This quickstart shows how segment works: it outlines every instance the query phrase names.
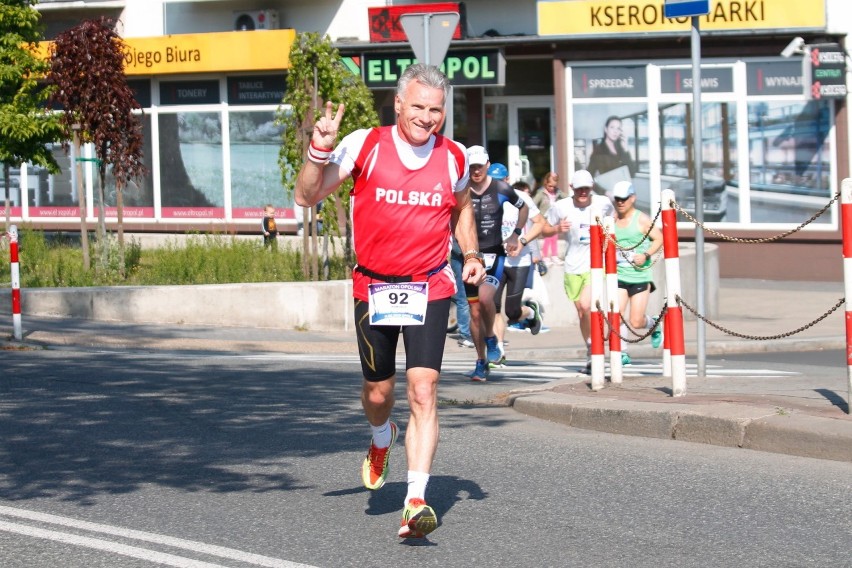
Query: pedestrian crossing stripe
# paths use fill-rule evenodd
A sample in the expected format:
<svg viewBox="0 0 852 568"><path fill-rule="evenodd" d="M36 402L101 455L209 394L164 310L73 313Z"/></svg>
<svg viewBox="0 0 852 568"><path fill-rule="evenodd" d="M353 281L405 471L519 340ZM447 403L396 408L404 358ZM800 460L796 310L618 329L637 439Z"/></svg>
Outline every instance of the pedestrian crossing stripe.
<svg viewBox="0 0 852 568"><path fill-rule="evenodd" d="M539 383L576 376L585 378L586 359L575 359L564 361L510 361L503 365L491 369L490 378ZM704 376L708 378L738 377L779 378L801 375L800 373L771 369L751 369L729 368L718 365L706 365ZM636 377L661 376L663 372L662 362L644 362L635 360L622 368L622 377ZM446 377L469 374L473 370L475 363L470 357L449 356L442 363L442 376ZM246 354L239 357L260 360L281 360L315 362L318 356L314 354ZM322 354L322 363L351 364L360 364L359 357L354 354ZM686 373L688 377L697 377L697 364L686 361ZM399 358L397 368L400 374L404 373L404 358ZM606 371L609 376L609 365L607 360Z"/></svg>

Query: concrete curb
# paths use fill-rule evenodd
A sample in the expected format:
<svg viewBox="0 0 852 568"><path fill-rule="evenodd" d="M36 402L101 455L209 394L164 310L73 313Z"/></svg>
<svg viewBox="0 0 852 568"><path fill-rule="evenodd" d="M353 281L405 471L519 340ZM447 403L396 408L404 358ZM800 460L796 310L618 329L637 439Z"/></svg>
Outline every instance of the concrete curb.
<svg viewBox="0 0 852 568"><path fill-rule="evenodd" d="M782 411L744 405L720 403L697 405L667 403L663 410L658 403L627 401L596 395L594 399L550 392L515 392L510 394L508 404L515 410L527 415L577 428L617 434L700 443L728 447L734 447L813 458L852 462L852 422L824 418L804 417Z"/></svg>

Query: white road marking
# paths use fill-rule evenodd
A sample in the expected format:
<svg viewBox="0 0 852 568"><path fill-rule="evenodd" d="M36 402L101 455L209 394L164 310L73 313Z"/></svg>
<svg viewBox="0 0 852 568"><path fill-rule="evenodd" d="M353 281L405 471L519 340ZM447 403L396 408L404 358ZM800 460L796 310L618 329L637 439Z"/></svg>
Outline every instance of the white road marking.
<svg viewBox="0 0 852 568"><path fill-rule="evenodd" d="M544 382L576 376L585 376L585 359L579 360L529 362L521 361L512 361L500 368L492 368L490 376L522 382ZM750 369L726 368L716 365L707 365L705 371L705 376L709 378L736 377L786 377L799 375L801 373L769 369ZM442 366L442 375L463 375L472 371L475 362L473 357L461 357L455 354L444 358ZM623 377L661 376L662 372L662 363L637 361L623 367ZM320 359L318 354L243 354L235 357L258 360L270 360L316 362ZM321 354L321 360L326 363L349 364L359 364L359 359L357 354ZM688 362L686 368L687 376L697 377L697 364ZM398 372L404 371L404 358L398 360ZM607 359L606 368L608 373L609 364ZM235 356L225 355L230 358Z"/></svg>
<svg viewBox="0 0 852 568"><path fill-rule="evenodd" d="M274 568L316 568L311 566L219 546L141 531L78 520L71 518L3 506L0 506L0 515L67 527L173 547L263 567ZM221 567L220 565L202 562L103 540L55 531L36 528L31 526L0 521L0 530L102 550L178 567L205 568Z"/></svg>

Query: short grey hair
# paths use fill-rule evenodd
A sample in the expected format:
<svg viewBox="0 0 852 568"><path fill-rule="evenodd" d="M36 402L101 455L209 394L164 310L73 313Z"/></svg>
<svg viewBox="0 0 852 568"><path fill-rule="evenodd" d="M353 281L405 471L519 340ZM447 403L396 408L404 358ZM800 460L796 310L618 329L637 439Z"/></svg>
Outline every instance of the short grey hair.
<svg viewBox="0 0 852 568"><path fill-rule="evenodd" d="M397 89L397 95L402 99L404 99L405 92L408 86L412 81L416 81L428 87L439 89L443 90L444 96L443 104L445 105L450 93L450 83L447 77L437 66L420 63L416 63L408 67L401 76L398 82Z"/></svg>

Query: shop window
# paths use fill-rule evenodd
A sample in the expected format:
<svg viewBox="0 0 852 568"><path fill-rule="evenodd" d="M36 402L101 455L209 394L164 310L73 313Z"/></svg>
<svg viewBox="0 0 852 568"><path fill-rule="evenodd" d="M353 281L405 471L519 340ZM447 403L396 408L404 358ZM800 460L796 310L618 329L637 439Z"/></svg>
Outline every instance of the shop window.
<svg viewBox="0 0 852 568"><path fill-rule="evenodd" d="M774 101L753 102L748 105L750 170L749 177L753 220L760 222L803 222L823 207L831 195L831 118L831 105L828 100L806 102ZM820 216L816 223L830 223L828 216Z"/></svg>
<svg viewBox="0 0 852 568"><path fill-rule="evenodd" d="M261 218L264 204L272 204L277 208L293 208L292 196L287 195L281 183L281 172L278 165L278 160L281 143L282 127L275 123L275 111L231 112L229 116L231 180L231 198L234 218Z"/></svg>
<svg viewBox="0 0 852 568"><path fill-rule="evenodd" d="M701 105L703 221L739 221L736 169L737 146L735 103L722 103L708 102ZM661 178L663 188L671 188L679 205L691 214L695 215L695 173L693 140L692 103L661 104L659 116L660 124Z"/></svg>
<svg viewBox="0 0 852 568"><path fill-rule="evenodd" d="M64 150L61 143L48 145L61 170L56 174L49 174L45 168L29 164L22 170L20 183L26 188L28 198L29 214L34 217L79 217L79 211L76 191L72 186L71 170L73 163L70 153Z"/></svg>
<svg viewBox="0 0 852 568"><path fill-rule="evenodd" d="M176 113L162 113L158 115L159 136L160 180L163 217L208 218L224 218L224 183L221 115L215 112L180 112Z"/></svg>
<svg viewBox="0 0 852 568"><path fill-rule="evenodd" d="M146 174L141 178L132 180L122 189L123 213L123 218L154 218L153 175L150 158L152 154L151 123L151 117L147 114L141 116L143 140L143 163L146 168ZM105 214L109 217L117 217L117 189L111 168L108 168L105 186L105 202L107 209Z"/></svg>

